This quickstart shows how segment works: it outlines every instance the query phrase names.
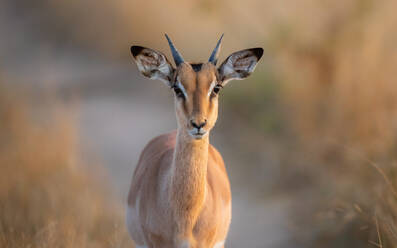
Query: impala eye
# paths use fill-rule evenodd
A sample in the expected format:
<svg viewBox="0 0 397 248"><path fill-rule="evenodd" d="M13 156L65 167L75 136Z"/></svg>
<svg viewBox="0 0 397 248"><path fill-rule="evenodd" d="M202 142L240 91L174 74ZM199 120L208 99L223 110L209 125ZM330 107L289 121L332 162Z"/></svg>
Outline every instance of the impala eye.
<svg viewBox="0 0 397 248"><path fill-rule="evenodd" d="M176 96L180 98L185 98L184 94L180 88L176 86L174 86L173 89L174 91Z"/></svg>
<svg viewBox="0 0 397 248"><path fill-rule="evenodd" d="M218 94L221 89L222 87L223 89L223 86L219 84L217 85L213 88L213 92L216 96Z"/></svg>

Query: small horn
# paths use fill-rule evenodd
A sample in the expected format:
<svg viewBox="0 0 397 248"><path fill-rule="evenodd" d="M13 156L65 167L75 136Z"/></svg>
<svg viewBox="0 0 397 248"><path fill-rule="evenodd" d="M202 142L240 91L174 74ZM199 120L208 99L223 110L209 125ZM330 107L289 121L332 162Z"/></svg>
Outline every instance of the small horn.
<svg viewBox="0 0 397 248"><path fill-rule="evenodd" d="M209 62L214 63L212 64L216 65L218 58L220 50L219 50L223 36L225 35L223 33L220 38L209 59Z"/></svg>
<svg viewBox="0 0 397 248"><path fill-rule="evenodd" d="M184 62L184 61L183 57L181 55L178 51L173 44L171 40L167 34L165 34L165 36L168 41L172 54L173 57L175 62L176 66L180 66L178 65Z"/></svg>

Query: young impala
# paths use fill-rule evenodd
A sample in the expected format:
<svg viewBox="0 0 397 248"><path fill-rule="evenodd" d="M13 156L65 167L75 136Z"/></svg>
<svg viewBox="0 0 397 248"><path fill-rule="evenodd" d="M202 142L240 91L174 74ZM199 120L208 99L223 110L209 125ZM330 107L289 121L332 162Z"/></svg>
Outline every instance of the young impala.
<svg viewBox="0 0 397 248"><path fill-rule="evenodd" d="M185 62L167 35L166 35L176 66L175 68L163 54L155 50L139 46L131 46L131 52L140 72L147 78L161 80L175 92L175 109L178 127L176 131L156 137L148 143L141 154L133 176L128 197L126 220L128 231L138 247L163 248L220 248L224 246L231 218L231 195L229 181L222 157L219 153L209 142L209 133L217 120L218 108L218 95L221 89L230 81L234 79L244 79L252 73L263 52L263 48L255 48L238 51L232 54L216 69L216 66L222 35L210 57L208 62L196 64Z"/></svg>

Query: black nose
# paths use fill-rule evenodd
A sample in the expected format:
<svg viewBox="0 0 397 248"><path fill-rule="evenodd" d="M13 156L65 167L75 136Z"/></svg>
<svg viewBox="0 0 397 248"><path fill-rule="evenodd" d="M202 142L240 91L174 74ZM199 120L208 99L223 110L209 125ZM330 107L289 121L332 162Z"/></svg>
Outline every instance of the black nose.
<svg viewBox="0 0 397 248"><path fill-rule="evenodd" d="M198 124L194 121L192 120L190 121L192 126L198 129L199 129L205 126L207 122L207 120L205 120L205 121Z"/></svg>

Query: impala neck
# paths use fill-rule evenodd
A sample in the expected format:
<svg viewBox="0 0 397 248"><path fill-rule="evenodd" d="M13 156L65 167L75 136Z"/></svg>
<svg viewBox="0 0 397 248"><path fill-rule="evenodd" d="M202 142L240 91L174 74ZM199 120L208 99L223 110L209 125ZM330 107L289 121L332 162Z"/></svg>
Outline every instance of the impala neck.
<svg viewBox="0 0 397 248"><path fill-rule="evenodd" d="M175 219L177 223L178 232L182 233L186 230L191 230L203 206L206 192L206 185L209 139L207 134L203 139L197 140L193 139L185 130L178 129L177 134L177 141L174 153L171 177L171 196L170 200L172 205ZM184 235L190 235L185 233Z"/></svg>

